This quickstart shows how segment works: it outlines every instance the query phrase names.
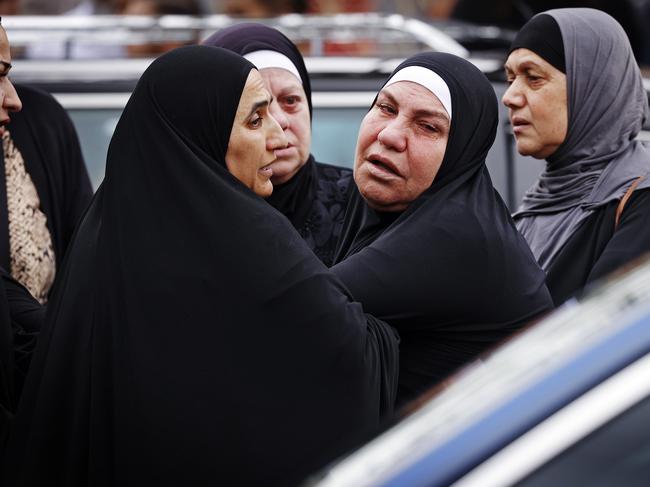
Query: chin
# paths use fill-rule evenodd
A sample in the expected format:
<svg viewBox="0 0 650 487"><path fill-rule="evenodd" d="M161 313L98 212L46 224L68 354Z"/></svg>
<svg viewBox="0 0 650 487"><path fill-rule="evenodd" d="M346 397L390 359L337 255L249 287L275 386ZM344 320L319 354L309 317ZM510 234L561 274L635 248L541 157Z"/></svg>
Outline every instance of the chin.
<svg viewBox="0 0 650 487"><path fill-rule="evenodd" d="M273 174L271 180L274 185L280 185L285 183L292 179L299 170L306 162L306 160L302 163L295 161L278 161L272 164Z"/></svg>
<svg viewBox="0 0 650 487"><path fill-rule="evenodd" d="M543 156L539 156L540 150L538 147L531 147L527 144L517 142L517 151L520 155L525 156L529 156L538 159L543 159Z"/></svg>
<svg viewBox="0 0 650 487"><path fill-rule="evenodd" d="M405 205L399 201L396 201L394 197L383 188L377 188L372 183L365 185L359 185L359 191L362 196L370 208L377 211L390 212L396 212L405 210L408 205Z"/></svg>
<svg viewBox="0 0 650 487"><path fill-rule="evenodd" d="M257 187L253 189L254 193L263 198L268 198L273 192L273 186L269 180L269 183L262 186L263 187Z"/></svg>

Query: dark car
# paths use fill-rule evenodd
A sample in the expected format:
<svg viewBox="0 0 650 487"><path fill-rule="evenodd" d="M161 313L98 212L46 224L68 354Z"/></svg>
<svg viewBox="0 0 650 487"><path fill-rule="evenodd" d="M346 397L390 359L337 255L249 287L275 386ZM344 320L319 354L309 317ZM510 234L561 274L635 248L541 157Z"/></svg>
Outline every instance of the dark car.
<svg viewBox="0 0 650 487"><path fill-rule="evenodd" d="M320 487L417 486L497 487L517 485L522 487L555 486L647 486L650 478L650 301L650 261L646 260L640 267L612 277L610 281L588 293L583 299L570 301L549 316L466 368L411 406L412 411L395 426L323 474L322 479L309 483Z"/></svg>

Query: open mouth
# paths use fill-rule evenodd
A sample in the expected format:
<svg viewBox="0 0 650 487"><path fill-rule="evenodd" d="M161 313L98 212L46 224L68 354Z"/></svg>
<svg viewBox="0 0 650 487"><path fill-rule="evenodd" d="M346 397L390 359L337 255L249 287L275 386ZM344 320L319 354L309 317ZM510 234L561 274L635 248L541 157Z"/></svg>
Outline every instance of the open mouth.
<svg viewBox="0 0 650 487"><path fill-rule="evenodd" d="M368 162L372 164L373 167L384 173L400 177L402 176L397 172L393 166L385 161L375 158L368 158Z"/></svg>

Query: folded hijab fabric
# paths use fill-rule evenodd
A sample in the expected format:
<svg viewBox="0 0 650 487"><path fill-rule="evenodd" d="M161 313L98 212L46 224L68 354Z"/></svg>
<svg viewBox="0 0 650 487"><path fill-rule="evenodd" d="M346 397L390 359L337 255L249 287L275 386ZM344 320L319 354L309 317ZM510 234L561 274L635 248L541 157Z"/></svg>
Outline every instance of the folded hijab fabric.
<svg viewBox="0 0 650 487"><path fill-rule="evenodd" d="M239 56L219 48L193 46L175 50L155 60L141 78L122 115L109 147L105 179L77 230L49 305L48 314L16 417L5 463L5 485L293 485L378 424L382 402L388 411L396 390L397 339L390 327L364 313L360 305L352 301L342 284L312 253L286 219L229 173L224 161L240 96L253 65Z"/></svg>
<svg viewBox="0 0 650 487"><path fill-rule="evenodd" d="M273 194L266 200L274 207L286 216L318 257L329 266L332 262L335 246L340 233L350 190L353 185L351 170L315 161L311 154L305 164L292 179L285 183L274 187ZM284 34L273 28L261 24L249 23L240 23L217 32L204 41L204 45L223 47L241 55L245 55L255 64L257 59L253 54L268 51L279 53L286 57L287 69L298 75L306 95L310 113L312 116L311 84L302 56L295 45Z"/></svg>
<svg viewBox="0 0 650 487"><path fill-rule="evenodd" d="M641 75L625 32L613 18L601 11L584 8L550 10L533 18L534 23L541 16L552 19L559 27L563 41L566 70L568 110L568 131L565 141L547 160L546 168L536 183L526 194L519 210L514 216L517 227L527 239L538 262L549 275L549 286L556 302L560 302L583 286L605 251L608 240L613 237L615 207L634 181L642 177L637 187L638 197L644 198L645 189L650 188L650 151L647 145L635 139L649 115L647 95L643 87ZM636 256L644 250L650 250L650 235L633 236L628 249L618 247L618 256L601 262L599 275ZM531 37L528 48L534 50L535 42ZM579 235L587 232L592 238L584 239ZM609 215L603 221L601 212Z"/></svg>
<svg viewBox="0 0 650 487"><path fill-rule="evenodd" d="M398 330L401 336L399 394L400 400L408 398L439 380L533 318L551 307L550 297L544 283L544 274L535 262L525 241L515 229L506 207L494 189L485 164L485 158L494 140L497 126L497 101L491 85L482 73L467 61L445 53L424 53L413 56L399 66L393 74L409 66L421 66L438 74L449 87L453 112L446 152L439 171L430 187L402 213L381 213L370 209L357 191L347 213L336 265L332 268L366 310L386 321Z"/></svg>

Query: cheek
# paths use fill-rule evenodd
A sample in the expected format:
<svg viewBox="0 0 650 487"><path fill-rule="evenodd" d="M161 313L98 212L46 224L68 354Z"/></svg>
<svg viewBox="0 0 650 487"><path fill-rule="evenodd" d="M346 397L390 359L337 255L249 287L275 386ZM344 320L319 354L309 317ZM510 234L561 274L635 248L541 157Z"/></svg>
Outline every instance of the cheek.
<svg viewBox="0 0 650 487"><path fill-rule="evenodd" d="M410 168L411 170L411 177L409 181L409 186L413 192L417 192L416 197L431 186L440 168L446 149L446 142L437 142L437 143L426 146L417 151L412 152L410 156L411 160Z"/></svg>
<svg viewBox="0 0 650 487"><path fill-rule="evenodd" d="M291 115L290 119L291 121L291 127L299 142L301 147L309 151L311 143L311 125L308 108L306 108L297 113Z"/></svg>
<svg viewBox="0 0 650 487"><path fill-rule="evenodd" d="M371 144L377 140L378 135L382 128L381 124L372 114L368 114L363 120L360 126L357 142L357 155L362 154Z"/></svg>

